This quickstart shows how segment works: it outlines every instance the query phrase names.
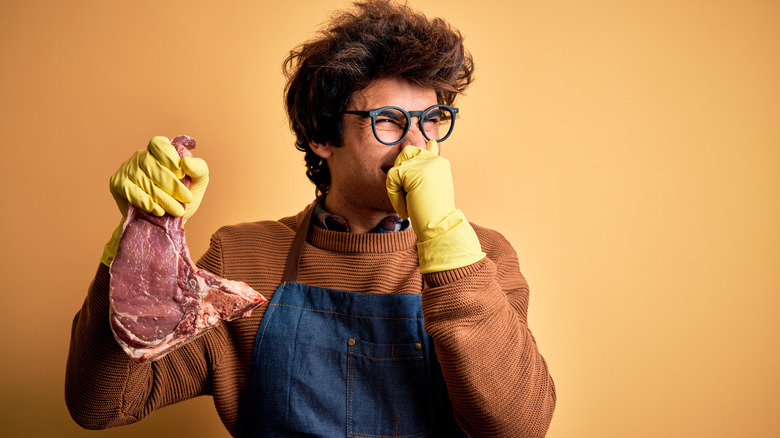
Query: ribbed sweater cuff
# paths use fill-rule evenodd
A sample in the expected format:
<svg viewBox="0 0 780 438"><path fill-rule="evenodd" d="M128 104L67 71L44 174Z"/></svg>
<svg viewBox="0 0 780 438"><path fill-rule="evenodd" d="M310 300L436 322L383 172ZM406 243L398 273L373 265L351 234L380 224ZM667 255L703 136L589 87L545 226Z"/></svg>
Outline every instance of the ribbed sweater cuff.
<svg viewBox="0 0 780 438"><path fill-rule="evenodd" d="M423 275L426 284L432 287L438 287L453 283L458 281L465 277L476 275L480 271L486 268L486 266L490 261L486 258L482 258L482 259L472 264L462 267L454 269L426 274Z"/></svg>

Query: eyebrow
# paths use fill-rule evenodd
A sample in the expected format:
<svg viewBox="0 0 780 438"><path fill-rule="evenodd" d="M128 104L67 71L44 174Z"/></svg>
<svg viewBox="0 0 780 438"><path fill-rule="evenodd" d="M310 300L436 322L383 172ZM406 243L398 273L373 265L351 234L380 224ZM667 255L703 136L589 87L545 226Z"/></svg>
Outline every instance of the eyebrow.
<svg viewBox="0 0 780 438"><path fill-rule="evenodd" d="M395 120L405 120L405 117L400 113L391 109L387 109L378 114L378 116L382 116L391 118Z"/></svg>
<svg viewBox="0 0 780 438"><path fill-rule="evenodd" d="M435 117L442 117L444 113L440 108L438 108L436 109L431 111L427 114L428 118Z"/></svg>

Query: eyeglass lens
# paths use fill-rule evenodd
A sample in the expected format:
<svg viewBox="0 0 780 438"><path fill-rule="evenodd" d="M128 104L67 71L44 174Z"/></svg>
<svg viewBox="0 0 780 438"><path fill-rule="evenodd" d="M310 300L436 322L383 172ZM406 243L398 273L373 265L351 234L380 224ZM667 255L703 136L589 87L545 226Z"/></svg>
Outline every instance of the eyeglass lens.
<svg viewBox="0 0 780 438"><path fill-rule="evenodd" d="M375 130L378 140L385 143L395 143L401 140L408 131L407 126L408 121L407 115L397 108L385 108L377 115L375 123ZM431 139L438 140L445 137L449 134L452 125L453 115L449 109L443 106L435 106L430 108L420 115L420 120L422 125L421 129L426 139Z"/></svg>

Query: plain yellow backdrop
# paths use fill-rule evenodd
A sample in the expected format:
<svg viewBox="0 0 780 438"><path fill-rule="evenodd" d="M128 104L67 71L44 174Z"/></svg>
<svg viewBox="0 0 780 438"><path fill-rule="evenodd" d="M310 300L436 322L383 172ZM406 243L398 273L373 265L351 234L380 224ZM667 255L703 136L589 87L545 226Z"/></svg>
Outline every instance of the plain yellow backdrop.
<svg viewBox="0 0 780 438"><path fill-rule="evenodd" d="M442 151L452 161L458 205L470 220L502 231L515 247L531 287L530 324L556 382L559 398L549 437L780 437L780 339L780 3L775 1L669 0L518 1L412 0L426 15L445 17L463 32L476 61L476 82L458 103L462 113L455 134ZM227 437L207 397L157 411L139 424L100 433L85 432L70 420L64 404L63 381L71 320L81 304L105 243L120 218L106 184L118 165L155 135L189 134L198 140L197 154L209 162L212 180L199 213L187 223L188 241L196 258L206 249L210 235L222 224L286 216L297 212L314 196L283 114L281 63L289 49L309 38L333 9L349 5L345 0L254 1L1 0L0 5L0 188L2 192L0 277L3 283L0 352L0 435L12 437Z"/></svg>

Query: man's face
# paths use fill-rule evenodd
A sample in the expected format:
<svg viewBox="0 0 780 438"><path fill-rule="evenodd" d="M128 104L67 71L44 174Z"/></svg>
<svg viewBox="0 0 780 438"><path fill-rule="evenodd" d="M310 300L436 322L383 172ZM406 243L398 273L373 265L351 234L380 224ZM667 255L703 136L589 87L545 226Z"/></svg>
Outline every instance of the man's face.
<svg viewBox="0 0 780 438"><path fill-rule="evenodd" d="M343 116L342 147L336 147L326 144L322 153L315 151L326 159L331 173L331 184L326 201L326 207L336 214L345 209L351 214L380 215L388 216L394 212L386 190L386 175L403 146L409 145L424 148L426 141L419 129L417 118L413 118L409 131L401 143L390 146L380 143L373 134L370 118L355 115L345 114ZM423 110L438 103L434 89L423 88L399 78L388 78L373 80L367 88L354 94L348 103L346 110L366 111L386 106L396 106L409 111Z"/></svg>

